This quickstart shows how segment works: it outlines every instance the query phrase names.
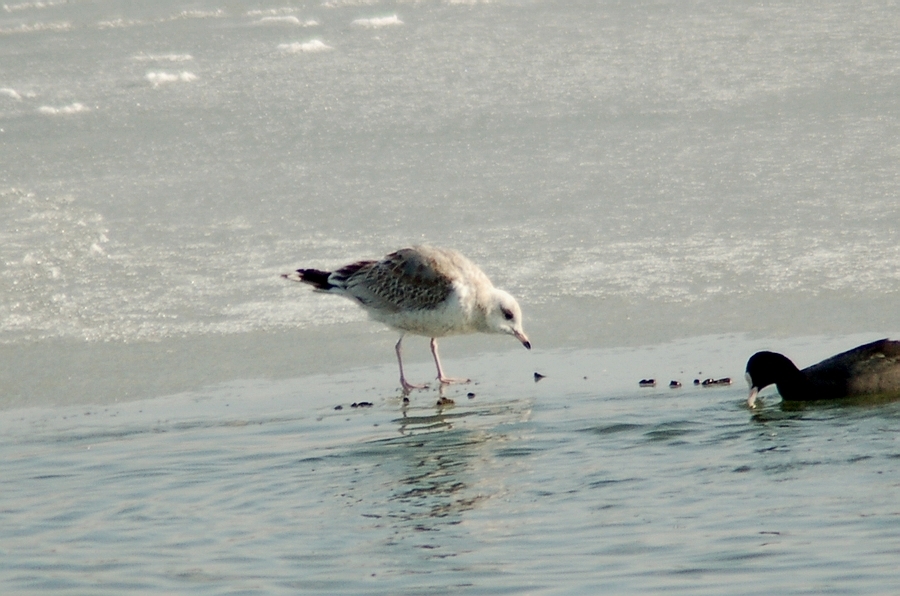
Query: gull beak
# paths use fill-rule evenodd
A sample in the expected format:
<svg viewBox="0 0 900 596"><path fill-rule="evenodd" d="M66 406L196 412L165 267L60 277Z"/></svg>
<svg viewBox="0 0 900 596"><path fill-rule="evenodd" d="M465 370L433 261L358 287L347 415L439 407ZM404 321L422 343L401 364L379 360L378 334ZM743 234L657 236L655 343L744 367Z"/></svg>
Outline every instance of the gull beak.
<svg viewBox="0 0 900 596"><path fill-rule="evenodd" d="M531 349L531 344L526 335L522 331L513 330L513 334L515 338L519 340L526 349Z"/></svg>
<svg viewBox="0 0 900 596"><path fill-rule="evenodd" d="M751 387L747 402L748 407L752 409L755 407L755 403L759 390L760 389L755 386Z"/></svg>

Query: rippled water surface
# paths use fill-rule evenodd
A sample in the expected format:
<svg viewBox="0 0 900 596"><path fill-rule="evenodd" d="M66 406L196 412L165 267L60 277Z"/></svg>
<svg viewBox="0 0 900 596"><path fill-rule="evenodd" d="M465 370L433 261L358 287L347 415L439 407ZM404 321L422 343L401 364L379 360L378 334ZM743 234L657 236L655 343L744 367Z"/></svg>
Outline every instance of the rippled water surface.
<svg viewBox="0 0 900 596"><path fill-rule="evenodd" d="M397 396L369 389L358 373L278 383L245 383L194 394L118 405L7 412L0 447L3 471L3 583L10 592L59 590L80 593L282 592L355 593L566 593L605 590L621 593L881 593L900 579L895 561L900 547L900 513L896 501L900 463L900 406L896 403L825 404L785 411L773 397L755 414L745 409L746 389L742 386L637 389L630 363L675 376L701 343L721 348L729 356L747 345L738 338L707 339L650 349L553 353L540 358L542 369L556 371L537 383L513 355L459 362L483 376L498 366L510 372L510 379L446 391L456 405L435 409L436 391L416 392L405 409ZM352 408L351 397L374 405Z"/></svg>
<svg viewBox="0 0 900 596"><path fill-rule="evenodd" d="M900 586L899 405L892 401L829 403L787 409L770 388L759 411L745 408L744 364L756 349L777 349L804 366L864 342L900 334L900 18L893 3L452 1L410 2L334 0L306 2L45 0L6 3L0 11L0 592L93 594L252 593L402 594L472 593L888 594ZM350 302L315 294L279 277L297 266L329 268L419 242L457 247L521 301L532 352L505 337L449 337L440 344L446 370L477 382L444 390L453 405L437 407L438 390L415 392L405 408L396 389L395 335L372 323ZM426 339L404 340L410 379L433 377ZM724 376L735 383L706 389L692 381Z"/></svg>

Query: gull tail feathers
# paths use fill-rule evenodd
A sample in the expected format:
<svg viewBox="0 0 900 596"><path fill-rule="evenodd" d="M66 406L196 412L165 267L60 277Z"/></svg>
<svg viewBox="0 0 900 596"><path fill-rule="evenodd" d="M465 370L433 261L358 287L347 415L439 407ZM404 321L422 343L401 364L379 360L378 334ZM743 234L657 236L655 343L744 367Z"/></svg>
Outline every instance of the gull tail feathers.
<svg viewBox="0 0 900 596"><path fill-rule="evenodd" d="M313 286L316 290L327 291L334 289L336 286L329 281L332 272L328 271L323 271L315 269L298 269L296 271L282 275L283 278L294 281L306 283Z"/></svg>

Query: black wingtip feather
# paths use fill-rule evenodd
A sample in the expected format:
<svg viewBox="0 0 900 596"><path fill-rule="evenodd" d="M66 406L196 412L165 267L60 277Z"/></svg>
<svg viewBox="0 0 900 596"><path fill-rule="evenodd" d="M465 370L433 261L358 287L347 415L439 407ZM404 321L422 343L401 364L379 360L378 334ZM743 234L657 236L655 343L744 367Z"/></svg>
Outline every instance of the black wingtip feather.
<svg viewBox="0 0 900 596"><path fill-rule="evenodd" d="M294 272L282 275L284 278L305 283L312 285L316 289L326 291L334 287L329 281L329 277L332 272L313 269L299 269Z"/></svg>

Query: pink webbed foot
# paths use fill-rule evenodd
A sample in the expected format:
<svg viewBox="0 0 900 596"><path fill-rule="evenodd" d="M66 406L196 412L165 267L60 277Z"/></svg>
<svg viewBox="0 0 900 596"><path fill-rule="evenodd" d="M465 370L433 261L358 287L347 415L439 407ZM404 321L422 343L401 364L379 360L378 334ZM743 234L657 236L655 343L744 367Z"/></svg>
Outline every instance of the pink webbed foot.
<svg viewBox="0 0 900 596"><path fill-rule="evenodd" d="M401 386L404 393L408 393L413 390L427 389L430 386L426 383L422 384L413 384L408 382L403 378L401 378Z"/></svg>
<svg viewBox="0 0 900 596"><path fill-rule="evenodd" d="M470 382L470 379L448 377L444 375L443 369L440 360L437 344L437 339L432 337L430 344L432 353L438 374L437 379L442 385L451 384L461 384Z"/></svg>
<svg viewBox="0 0 900 596"><path fill-rule="evenodd" d="M471 380L467 378L456 378L441 376L437 377L437 379L442 385L451 384L463 384L471 382Z"/></svg>
<svg viewBox="0 0 900 596"><path fill-rule="evenodd" d="M401 386L404 394L406 394L415 389L424 389L428 388L428 384L413 384L408 382L405 378L402 361L402 343L403 335L401 335L395 346L395 350L398 362Z"/></svg>

